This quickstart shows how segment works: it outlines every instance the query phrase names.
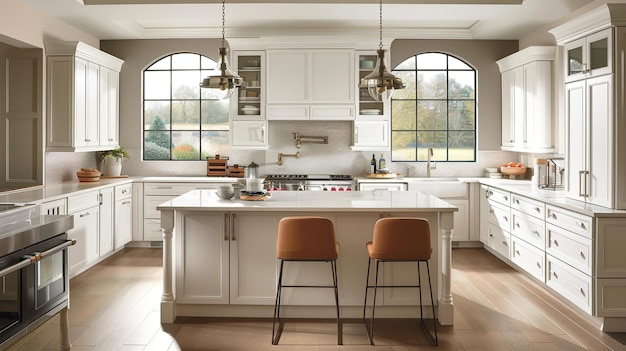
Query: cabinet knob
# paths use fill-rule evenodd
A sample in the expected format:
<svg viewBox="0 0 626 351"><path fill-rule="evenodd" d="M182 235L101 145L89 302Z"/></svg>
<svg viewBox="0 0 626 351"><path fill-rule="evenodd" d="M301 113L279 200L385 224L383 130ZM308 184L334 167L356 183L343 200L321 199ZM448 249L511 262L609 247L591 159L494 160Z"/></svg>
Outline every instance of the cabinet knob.
<svg viewBox="0 0 626 351"><path fill-rule="evenodd" d="M535 211L538 212L540 212L541 211L539 207L535 207Z"/></svg>
<svg viewBox="0 0 626 351"><path fill-rule="evenodd" d="M580 221L579 225L582 229L586 229L586 227L585 223L581 222Z"/></svg>
<svg viewBox="0 0 626 351"><path fill-rule="evenodd" d="M558 279L558 276L556 272L552 272L552 275L555 276L553 277Z"/></svg>

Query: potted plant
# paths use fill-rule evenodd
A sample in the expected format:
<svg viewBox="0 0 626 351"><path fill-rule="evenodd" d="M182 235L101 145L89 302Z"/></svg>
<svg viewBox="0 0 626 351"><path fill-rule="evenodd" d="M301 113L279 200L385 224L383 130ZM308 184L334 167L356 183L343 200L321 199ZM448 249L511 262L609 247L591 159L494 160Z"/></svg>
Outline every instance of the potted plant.
<svg viewBox="0 0 626 351"><path fill-rule="evenodd" d="M111 150L103 151L99 153L99 160L101 164L102 174L104 176L120 176L121 174L122 162L123 158L128 158L130 157L127 151L121 147Z"/></svg>

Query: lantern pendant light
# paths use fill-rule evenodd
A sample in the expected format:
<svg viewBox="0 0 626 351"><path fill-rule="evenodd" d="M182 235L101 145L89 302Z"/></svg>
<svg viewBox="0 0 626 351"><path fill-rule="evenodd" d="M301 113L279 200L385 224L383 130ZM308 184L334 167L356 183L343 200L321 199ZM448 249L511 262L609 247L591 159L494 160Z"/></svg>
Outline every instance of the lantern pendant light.
<svg viewBox="0 0 626 351"><path fill-rule="evenodd" d="M225 0L222 0L222 43L219 50L220 58L217 67L219 75L212 75L204 78L200 85L200 88L215 89L214 94L216 96L220 99L226 99L230 97L236 88L242 86L243 79L231 70L228 64L227 51L225 44Z"/></svg>
<svg viewBox="0 0 626 351"><path fill-rule="evenodd" d="M398 77L389 72L384 63L384 53L382 39L382 0L380 0L379 7L379 48L377 51L377 60L373 71L369 74L360 80L359 88L367 88L370 95L375 101L384 101L390 99L396 89L402 89L406 87L403 81Z"/></svg>

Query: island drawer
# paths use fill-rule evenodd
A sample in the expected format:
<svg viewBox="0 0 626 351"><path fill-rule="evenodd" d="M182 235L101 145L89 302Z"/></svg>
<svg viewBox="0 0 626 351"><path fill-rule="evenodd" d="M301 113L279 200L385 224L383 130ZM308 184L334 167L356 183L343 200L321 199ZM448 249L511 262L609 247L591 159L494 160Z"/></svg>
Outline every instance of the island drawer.
<svg viewBox="0 0 626 351"><path fill-rule="evenodd" d="M546 208L546 222L550 224L555 225L562 228L583 236L592 240L592 229L593 219L590 217L557 207L549 205Z"/></svg>

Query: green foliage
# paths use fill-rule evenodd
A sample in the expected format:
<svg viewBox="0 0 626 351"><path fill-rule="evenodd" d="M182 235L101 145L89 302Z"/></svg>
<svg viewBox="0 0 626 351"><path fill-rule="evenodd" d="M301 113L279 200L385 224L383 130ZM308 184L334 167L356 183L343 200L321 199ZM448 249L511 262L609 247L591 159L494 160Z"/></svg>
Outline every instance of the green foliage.
<svg viewBox="0 0 626 351"><path fill-rule="evenodd" d="M199 152L191 145L187 144L183 144L177 146L172 149L172 153L174 157L174 159L179 160L199 160Z"/></svg>
<svg viewBox="0 0 626 351"><path fill-rule="evenodd" d="M103 151L99 153L99 159L101 162L108 158L112 158L112 157L121 159L126 158L130 158L130 157L127 151L121 147L111 150Z"/></svg>
<svg viewBox="0 0 626 351"><path fill-rule="evenodd" d="M146 132L146 135L144 140L146 145L149 143L153 143L156 145L169 150L170 146L170 136L168 132L163 130L165 128L165 124L163 120L160 116L156 116L150 127L150 130Z"/></svg>
<svg viewBox="0 0 626 351"><path fill-rule="evenodd" d="M169 160L170 154L169 148L165 148L158 145L152 142L145 142L144 147L144 159L149 160Z"/></svg>

